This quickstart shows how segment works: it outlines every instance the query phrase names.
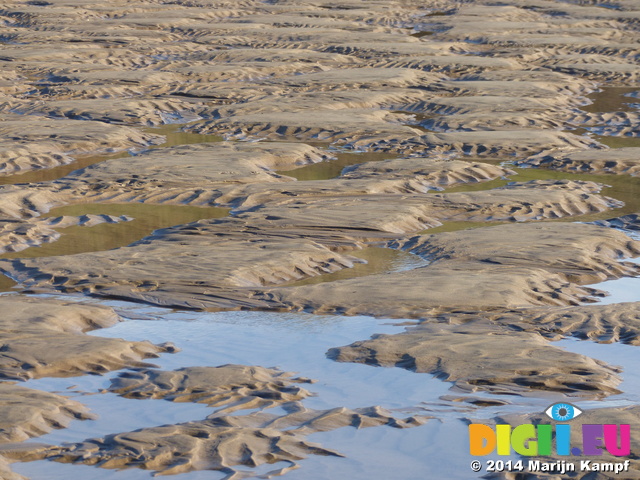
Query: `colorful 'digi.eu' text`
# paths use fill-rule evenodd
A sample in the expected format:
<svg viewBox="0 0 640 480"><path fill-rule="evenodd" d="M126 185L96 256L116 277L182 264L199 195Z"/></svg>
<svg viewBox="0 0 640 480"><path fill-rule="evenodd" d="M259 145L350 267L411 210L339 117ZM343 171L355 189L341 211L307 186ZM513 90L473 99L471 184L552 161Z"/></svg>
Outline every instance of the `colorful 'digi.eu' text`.
<svg viewBox="0 0 640 480"><path fill-rule="evenodd" d="M474 456L485 456L494 453L506 456L510 455L514 452L522 456L548 456L554 454L561 456L575 456L584 455L593 456L602 455L605 451L614 456L622 457L630 455L630 424L581 424L581 446L571 446L571 425L563 423L552 424L522 424L514 427L507 424L499 424L494 427L482 424L469 424L470 448L470 454ZM561 422L572 420L582 413L579 408L567 403L558 403L549 407L545 412L553 420ZM552 449L555 442L555 451Z"/></svg>

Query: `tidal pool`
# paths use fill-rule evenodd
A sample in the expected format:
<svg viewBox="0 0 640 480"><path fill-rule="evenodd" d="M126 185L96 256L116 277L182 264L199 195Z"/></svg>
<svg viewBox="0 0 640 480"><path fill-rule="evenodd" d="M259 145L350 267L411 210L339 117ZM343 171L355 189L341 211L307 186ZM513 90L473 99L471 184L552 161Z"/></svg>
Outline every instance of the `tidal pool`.
<svg viewBox="0 0 640 480"><path fill-rule="evenodd" d="M597 303L603 305L628 302L640 302L640 277L624 277L606 281L589 286L605 291L610 295L603 297L599 297ZM640 257L633 259L625 259L625 261L635 263L640 265Z"/></svg>
<svg viewBox="0 0 640 480"><path fill-rule="evenodd" d="M347 478L355 480L383 480L394 477L393 472L402 471L402 478L422 478L427 471L436 478L467 479L481 477L470 473L465 418L489 418L500 413L540 412L555 397L518 399L517 406L511 396L488 396L506 401L507 405L481 408L440 398L450 393L450 384L427 374L419 374L398 368L384 368L329 360L325 354L329 348L368 338L373 333L397 333L403 330L394 321L362 316L352 317L298 313L254 312L179 312L118 302L100 302L114 307L127 320L110 328L94 331L91 335L151 341L157 343L170 340L183 351L149 360L164 369L233 363L277 367L318 381L305 387L315 395L302 401L306 408L325 409L339 407L356 408L378 405L391 411L399 418L417 414L436 417L422 426L406 429L397 429L386 426L358 429L347 427L311 435L308 440L342 452L346 459L312 455L300 462L300 468L284 476L296 480L325 480L329 478ZM120 398L110 393L97 394L116 373L103 376L89 376L70 378L47 378L28 381L25 386L65 394L87 405L100 416L97 420L73 421L69 427L28 441L56 444L79 441L112 433L171 423L202 419L215 410L204 405L175 403L162 400L140 400ZM133 468L116 472L97 468L39 461L12 464L14 470L33 479L60 480L80 475L97 480L150 478L150 473ZM171 476L177 480L222 479L224 474L208 471ZM441 460L446 456L448 463L444 466ZM264 473L263 468L252 473Z"/></svg>
<svg viewBox="0 0 640 480"><path fill-rule="evenodd" d="M634 100L631 95L640 91L640 86L628 87L608 87L604 86L598 91L591 93L586 96L592 103L588 105L581 106L580 109L589 113L600 113L622 111L635 111L633 106Z"/></svg>
<svg viewBox="0 0 640 480"><path fill-rule="evenodd" d="M107 154L91 155L80 155L71 163L51 168L34 170L19 174L0 176L0 185L35 183L58 180L74 171L111 159L122 158L135 154L133 150ZM166 140L162 143L149 145L141 150L148 150L188 144L208 143L224 141L222 137L214 135L204 135L181 131L181 125L173 124L168 124L158 127L149 127L141 130L147 133L164 136Z"/></svg>
<svg viewBox="0 0 640 480"><path fill-rule="evenodd" d="M157 229L188 223L202 219L220 218L228 215L229 209L214 207L201 207L177 205L160 205L136 203L127 204L76 204L52 209L44 218L53 218L64 215L75 216L90 214L102 214L133 217L133 220L119 223L104 223L90 227L84 226L73 226L60 229L61 236L57 241L17 252L10 252L0 255L0 259L28 258L76 254L81 253L108 250L129 245L149 235Z"/></svg>
<svg viewBox="0 0 640 480"><path fill-rule="evenodd" d="M404 251L378 247L369 247L361 250L351 251L347 254L365 260L367 263L357 263L351 268L347 268L331 273L320 275L281 285L282 286L300 286L362 277L370 275L403 271L426 266L429 262L416 255Z"/></svg>
<svg viewBox="0 0 640 480"><path fill-rule="evenodd" d="M378 152L361 152L335 151L329 150L328 153L334 154L337 158L334 160L330 160L312 164L290 170L285 170L277 171L278 174L295 178L299 181L303 181L326 180L335 178L340 176L345 167L352 165L370 162L374 162L398 158L398 155Z"/></svg>

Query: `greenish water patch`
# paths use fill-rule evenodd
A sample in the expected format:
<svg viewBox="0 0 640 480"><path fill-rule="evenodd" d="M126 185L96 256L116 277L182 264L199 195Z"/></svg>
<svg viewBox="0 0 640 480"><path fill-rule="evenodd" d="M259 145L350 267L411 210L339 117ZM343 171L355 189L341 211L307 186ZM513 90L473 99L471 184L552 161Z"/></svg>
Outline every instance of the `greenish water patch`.
<svg viewBox="0 0 640 480"><path fill-rule="evenodd" d="M291 170L277 171L278 175L284 175L295 178L300 181L326 180L335 178L340 176L344 168L351 165L359 164L369 162L375 162L398 158L398 154L375 152L336 152L337 159L317 163L308 165Z"/></svg>
<svg viewBox="0 0 640 480"><path fill-rule="evenodd" d="M594 103L579 108L584 111L590 113L608 113L622 111L638 111L632 106L636 102L635 98L624 96L628 94L640 92L640 86L633 87L603 87L600 92L595 92L587 96ZM579 128L570 132L579 135L586 135L595 140L611 148L640 147L640 137L628 136L621 136L589 134L589 129Z"/></svg>
<svg viewBox="0 0 640 480"><path fill-rule="evenodd" d="M35 183L53 181L63 177L75 171L106 160L126 157L131 156L129 152L125 151L111 154L84 156L79 157L71 163L51 168L34 170L23 173L0 177L0 185L9 185Z"/></svg>
<svg viewBox="0 0 640 480"><path fill-rule="evenodd" d="M10 278L4 275L0 274L0 292L8 292L13 291L14 288L18 286L17 282L16 282Z"/></svg>
<svg viewBox="0 0 640 480"><path fill-rule="evenodd" d="M67 255L108 250L129 245L151 234L154 230L187 223L202 219L219 218L228 216L228 209L213 207L201 207L177 205L160 205L134 203L130 204L78 204L52 209L46 218L66 215L77 216L88 214L104 214L116 216L126 215L134 218L134 220L115 224L105 223L90 227L86 226L73 226L60 229L61 236L57 241L26 249L19 252L11 252L0 255L0 259L30 258Z"/></svg>
<svg viewBox="0 0 640 480"><path fill-rule="evenodd" d="M348 252L349 255L366 260L367 264L356 264L351 268L346 268L335 272L308 278L298 281L282 285L285 286L302 286L355 278L371 275L403 271L426 266L429 262L413 254L399 250L379 247L369 247L364 249L352 252Z"/></svg>
<svg viewBox="0 0 640 480"><path fill-rule="evenodd" d="M126 215L135 218L129 222L100 224L92 227L80 226L73 226L60 229L61 236L57 241L26 249L19 252L10 252L0 255L1 259L30 258L65 255L108 250L128 245L143 238L158 229L191 222L207 218L220 218L228 215L228 209L212 207L200 207L176 205L157 205L137 204L81 204L57 208L48 213L48 217L67 215L79 216L87 214L104 214L116 216ZM14 175L0 177L0 185L24 184L54 181L75 171L107 160L127 157L131 155L128 150L117 153L81 156L71 163L48 169L41 169ZM183 132L180 125L171 124L158 127L145 128L144 132L166 136L163 144L147 146L147 150L187 144L195 144L224 141L221 136ZM16 286L16 282L0 274L0 291L5 292Z"/></svg>
<svg viewBox="0 0 640 480"><path fill-rule="evenodd" d="M596 139L599 142L611 148L640 147L640 137L620 136L608 136L594 135L592 138Z"/></svg>
<svg viewBox="0 0 640 480"><path fill-rule="evenodd" d="M74 171L108 160L127 157L132 154L128 151L97 155L88 155L78 156L76 160L68 164L50 168L34 170L19 174L4 176L0 176L0 185L8 185L34 183L52 181L62 178ZM146 133L166 136L165 142L157 145L150 145L144 149L149 150L189 144L220 142L224 140L221 136L192 133L181 131L181 125L170 124L157 127L150 127L142 130Z"/></svg>
<svg viewBox="0 0 640 480"><path fill-rule="evenodd" d="M142 130L146 133L165 136L165 142L161 144L149 146L149 149L163 148L184 145L219 142L225 141L223 137L218 135L203 134L184 131L182 130L182 126L178 124L169 124L157 127L149 127Z"/></svg>
<svg viewBox="0 0 640 480"><path fill-rule="evenodd" d="M604 87L598 92L593 92L586 97L594 103L579 108L587 113L603 113L621 111L634 111L634 109L630 104L634 102L633 98L627 97L624 95L640 91L640 85L633 87Z"/></svg>
<svg viewBox="0 0 640 480"><path fill-rule="evenodd" d="M430 36L434 34L434 32L432 31L420 31L409 35L416 38L421 38L426 36Z"/></svg>

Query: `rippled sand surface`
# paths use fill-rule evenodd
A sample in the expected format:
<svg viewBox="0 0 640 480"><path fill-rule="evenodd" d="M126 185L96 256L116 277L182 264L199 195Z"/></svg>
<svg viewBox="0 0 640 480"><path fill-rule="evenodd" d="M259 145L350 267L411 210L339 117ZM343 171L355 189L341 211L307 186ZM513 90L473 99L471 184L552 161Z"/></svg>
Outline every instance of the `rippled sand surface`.
<svg viewBox="0 0 640 480"><path fill-rule="evenodd" d="M0 478L79 478L136 480L157 473L186 479L211 478L377 479L478 478L487 473L469 471L468 422L549 422L542 412L553 402L572 402L586 411L578 423L629 423L636 431L640 385L634 371L640 327L639 267L640 82L637 65L640 9L637 0L592 1L510 0L506 2L255 0L112 1L102 2L51 0L0 4L0 273L0 309ZM629 478L640 478L640 443L632 440ZM518 479L558 478L527 471ZM611 478L585 471L571 478ZM500 472L492 478L516 478Z"/></svg>

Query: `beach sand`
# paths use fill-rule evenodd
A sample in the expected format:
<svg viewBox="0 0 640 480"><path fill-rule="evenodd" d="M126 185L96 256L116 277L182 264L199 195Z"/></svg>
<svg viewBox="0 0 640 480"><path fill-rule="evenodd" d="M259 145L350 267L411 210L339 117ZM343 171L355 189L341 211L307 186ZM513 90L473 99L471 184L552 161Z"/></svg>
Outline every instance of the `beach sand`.
<svg viewBox="0 0 640 480"><path fill-rule="evenodd" d="M570 402L585 408L585 422L627 424L637 431L638 387L630 373L640 336L640 298L636 284L625 283L626 302L600 302L617 283L638 277L640 194L640 79L637 66L640 8L636 1L528 0L449 2L438 0L243 0L113 1L106 4L84 0L38 0L0 5L0 273L0 338L0 479L107 478L134 480L157 473L181 479L214 478L370 479L479 478L488 473L469 471L467 423L539 423L551 402ZM640 478L640 443L632 441L631 471L619 476L584 471L570 478ZM601 343L626 350L625 363L594 355ZM569 478L532 472L497 472L492 479ZM595 349L573 348L572 337Z"/></svg>

